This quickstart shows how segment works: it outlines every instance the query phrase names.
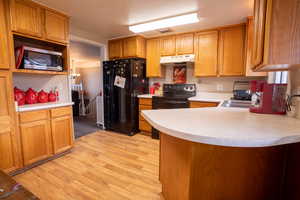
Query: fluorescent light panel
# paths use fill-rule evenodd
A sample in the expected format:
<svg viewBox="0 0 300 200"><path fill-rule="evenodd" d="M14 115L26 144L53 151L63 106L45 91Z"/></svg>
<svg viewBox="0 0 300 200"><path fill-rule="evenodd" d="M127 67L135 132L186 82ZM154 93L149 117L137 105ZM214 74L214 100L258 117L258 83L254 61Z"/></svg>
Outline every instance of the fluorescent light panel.
<svg viewBox="0 0 300 200"><path fill-rule="evenodd" d="M155 30L159 29L172 27L182 25L195 23L199 22L198 13L191 13L193 14L188 14L180 16L173 17L165 19L155 21L137 25L129 26L129 30L135 33L139 33L148 31Z"/></svg>

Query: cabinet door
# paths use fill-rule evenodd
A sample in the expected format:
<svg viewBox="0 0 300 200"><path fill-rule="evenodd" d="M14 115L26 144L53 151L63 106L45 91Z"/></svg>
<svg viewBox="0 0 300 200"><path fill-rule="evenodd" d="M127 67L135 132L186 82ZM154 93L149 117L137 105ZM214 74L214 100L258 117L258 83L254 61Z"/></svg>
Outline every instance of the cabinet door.
<svg viewBox="0 0 300 200"><path fill-rule="evenodd" d="M192 33L187 33L189 34L185 34L177 35L176 38L176 52L178 55L189 54L193 54L194 52L194 34Z"/></svg>
<svg viewBox="0 0 300 200"><path fill-rule="evenodd" d="M240 25L242 26L239 26L228 28L221 30L220 35L219 58L219 63L220 75L223 76L243 76L245 73L245 25Z"/></svg>
<svg viewBox="0 0 300 200"><path fill-rule="evenodd" d="M42 16L41 7L37 4L34 3L30 1L22 0L10 0L10 10L11 16L12 30L16 32L38 37L42 37Z"/></svg>
<svg viewBox="0 0 300 200"><path fill-rule="evenodd" d="M14 127L15 122L14 118L13 109L14 106L13 101L13 97L11 91L12 86L11 82L11 78L8 72L0 70L0 169L5 170L3 171L9 172L14 170L21 166L19 162L20 157L18 149L18 139Z"/></svg>
<svg viewBox="0 0 300 200"><path fill-rule="evenodd" d="M160 57L160 39L149 39L148 41L147 39L146 56L146 73L147 77L161 77L162 73L161 75Z"/></svg>
<svg viewBox="0 0 300 200"><path fill-rule="evenodd" d="M205 32L197 33L195 35L195 68L194 75L197 76L217 76L218 70L218 31L213 31L209 32Z"/></svg>
<svg viewBox="0 0 300 200"><path fill-rule="evenodd" d="M23 153L24 165L29 165L36 162L47 158L51 156L52 155L51 148L51 134L50 121L48 120L41 120L39 121L32 122L28 123L25 123L20 125L22 144Z"/></svg>
<svg viewBox="0 0 300 200"><path fill-rule="evenodd" d="M121 40L112 40L110 41L109 42L109 57L110 59L114 59L121 58L123 53L123 41Z"/></svg>
<svg viewBox="0 0 300 200"><path fill-rule="evenodd" d="M10 67L9 64L9 53L8 48L9 50L8 41L8 31L6 21L8 20L6 20L4 4L4 0L0 0L0 53L0 69L7 69Z"/></svg>
<svg viewBox="0 0 300 200"><path fill-rule="evenodd" d="M53 146L54 152L55 154L63 152L71 148L72 148L73 144L74 137L73 130L73 124L72 117L70 116L65 116L63 117L52 119L51 125L52 129L52 134Z"/></svg>
<svg viewBox="0 0 300 200"><path fill-rule="evenodd" d="M161 56L172 56L176 55L176 40L175 36L169 36L161 38Z"/></svg>
<svg viewBox="0 0 300 200"><path fill-rule="evenodd" d="M251 59L252 52L253 46L253 27L254 29L253 21L253 17L248 17L247 30L247 41L246 54L247 52L246 61L246 76L248 77L255 76L267 76L267 72L253 72L253 67Z"/></svg>
<svg viewBox="0 0 300 200"><path fill-rule="evenodd" d="M265 28L266 18L267 6L268 0L255 0L254 11L254 27L253 33L254 31L253 38L252 57L252 62L253 68L255 68L263 63L264 57L264 53L265 33Z"/></svg>
<svg viewBox="0 0 300 200"><path fill-rule="evenodd" d="M133 38L127 38L123 40L123 57L136 57L137 55L137 41L136 37L131 37Z"/></svg>
<svg viewBox="0 0 300 200"><path fill-rule="evenodd" d="M68 39L69 33L69 21L68 17L58 13L54 11L46 10L45 13L45 35L46 39L59 42L66 43L68 42L69 38Z"/></svg>

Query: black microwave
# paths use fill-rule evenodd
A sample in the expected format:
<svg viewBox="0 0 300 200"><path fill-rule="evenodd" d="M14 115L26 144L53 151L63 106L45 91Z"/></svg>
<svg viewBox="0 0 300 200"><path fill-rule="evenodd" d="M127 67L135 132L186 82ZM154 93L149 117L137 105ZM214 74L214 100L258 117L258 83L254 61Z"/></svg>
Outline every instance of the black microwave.
<svg viewBox="0 0 300 200"><path fill-rule="evenodd" d="M44 70L47 71L63 71L63 57L61 52L52 51L41 49L24 46L20 46L22 47L17 48L15 52L16 58L16 68L19 69Z"/></svg>

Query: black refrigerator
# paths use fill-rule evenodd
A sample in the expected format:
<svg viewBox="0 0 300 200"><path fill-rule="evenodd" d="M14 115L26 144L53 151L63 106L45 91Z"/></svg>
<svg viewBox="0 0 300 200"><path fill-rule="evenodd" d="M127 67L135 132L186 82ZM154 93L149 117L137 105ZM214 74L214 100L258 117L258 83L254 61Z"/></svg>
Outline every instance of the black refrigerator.
<svg viewBox="0 0 300 200"><path fill-rule="evenodd" d="M124 59L111 61L107 61L103 62L104 100L104 125L107 130L109 130L129 135L133 135L139 131L139 120L138 95L148 93L148 80L146 77L146 63L145 59L132 58L130 59ZM119 84L120 79L123 84Z"/></svg>

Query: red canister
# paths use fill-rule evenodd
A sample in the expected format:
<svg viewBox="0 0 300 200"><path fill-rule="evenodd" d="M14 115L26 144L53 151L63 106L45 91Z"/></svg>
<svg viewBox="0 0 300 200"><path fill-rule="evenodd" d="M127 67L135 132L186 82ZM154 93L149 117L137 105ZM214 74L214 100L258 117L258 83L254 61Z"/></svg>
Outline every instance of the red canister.
<svg viewBox="0 0 300 200"><path fill-rule="evenodd" d="M48 96L48 101L51 102L56 102L57 101L57 97L55 93L56 92L50 91L49 95Z"/></svg>
<svg viewBox="0 0 300 200"><path fill-rule="evenodd" d="M26 104L34 104L38 102L37 97L37 92L31 88L30 88L26 91L26 95L25 100Z"/></svg>
<svg viewBox="0 0 300 200"><path fill-rule="evenodd" d="M15 100L18 104L18 106L21 106L25 104L25 92L16 87L14 89L14 96Z"/></svg>
<svg viewBox="0 0 300 200"><path fill-rule="evenodd" d="M48 93L43 90L41 90L38 94L38 103L47 103L48 101Z"/></svg>

